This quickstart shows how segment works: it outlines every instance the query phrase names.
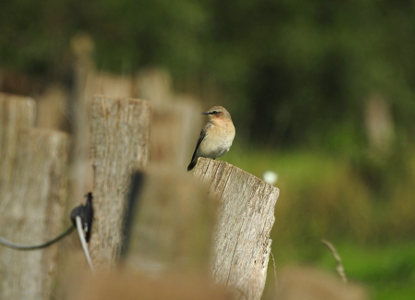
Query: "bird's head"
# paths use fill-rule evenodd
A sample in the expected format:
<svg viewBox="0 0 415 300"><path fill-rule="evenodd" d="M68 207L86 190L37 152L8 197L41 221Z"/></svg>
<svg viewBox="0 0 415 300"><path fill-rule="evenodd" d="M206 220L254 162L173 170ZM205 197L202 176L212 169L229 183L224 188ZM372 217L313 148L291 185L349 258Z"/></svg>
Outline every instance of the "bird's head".
<svg viewBox="0 0 415 300"><path fill-rule="evenodd" d="M216 120L220 120L231 119L231 115L230 114L224 107L220 106L214 106L207 110L208 111L201 113L208 116L209 120L213 121Z"/></svg>

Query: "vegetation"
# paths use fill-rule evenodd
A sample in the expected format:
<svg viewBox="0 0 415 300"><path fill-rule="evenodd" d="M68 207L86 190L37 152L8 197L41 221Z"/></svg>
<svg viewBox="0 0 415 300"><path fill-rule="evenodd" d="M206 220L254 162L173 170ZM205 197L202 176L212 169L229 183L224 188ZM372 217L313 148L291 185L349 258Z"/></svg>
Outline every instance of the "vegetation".
<svg viewBox="0 0 415 300"><path fill-rule="evenodd" d="M275 1L261 0L252 2L242 0L225 3L217 0L194 1L190 0L167 1L117 0L92 1L68 0L35 2L28 0L7 2L0 11L0 65L7 70L20 70L39 77L66 80L72 65L69 43L72 37L80 31L90 33L96 44L96 59L98 67L124 73L131 73L150 65L163 65L171 71L178 87L194 89L201 85L215 86L225 94L243 133L247 138L282 147L301 144L325 145L330 143L339 131L347 135L345 144L362 144L364 124L362 117L366 99L374 92L383 95L391 109L394 122L404 138L413 138L415 130L413 114L415 110L414 92L415 80L415 31L412 1L349 1L341 3L326 1L287 0ZM341 149L347 145L335 145Z"/></svg>
<svg viewBox="0 0 415 300"><path fill-rule="evenodd" d="M414 1L353 1L261 0L254 1L184 0L169 1L115 0L47 0L41 1L22 0L6 2L0 11L0 75L25 74L44 85L58 81L71 87L73 62L70 46L71 38L80 32L87 32L94 39L96 65L101 69L131 75L146 66L164 66L172 73L176 89L197 93L205 102L225 103L232 113L237 129L237 139L232 150L224 159L260 177L266 169L278 172L281 194L277 205L274 238L274 254L281 265L295 261L333 268L330 255L319 241L323 236L333 242L342 256L348 277L369 285L376 299L410 299L414 294L415 247L413 241L415 206L413 199L413 183L415 179L415 37ZM368 125L368 103L374 98L379 99L376 106L384 105L386 118L376 128L387 126L392 133L379 144L375 143ZM16 92L3 83L3 90ZM213 93L218 98L208 99Z"/></svg>

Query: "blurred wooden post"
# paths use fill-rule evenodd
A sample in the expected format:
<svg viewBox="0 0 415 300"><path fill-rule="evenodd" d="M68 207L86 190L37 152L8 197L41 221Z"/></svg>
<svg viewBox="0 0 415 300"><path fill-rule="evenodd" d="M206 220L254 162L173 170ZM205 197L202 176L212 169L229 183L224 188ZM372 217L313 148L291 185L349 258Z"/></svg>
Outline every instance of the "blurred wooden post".
<svg viewBox="0 0 415 300"><path fill-rule="evenodd" d="M146 101L134 99L118 99L103 97L96 97L92 103L91 114L91 156L94 172L94 196L95 218L91 240L91 253L93 262L99 267L112 265L119 256L122 239L121 227L130 176L135 169L140 169L147 165L149 158L149 141L151 110L150 104Z"/></svg>
<svg viewBox="0 0 415 300"><path fill-rule="evenodd" d="M65 113L66 108L65 107L68 96L64 88L58 85L51 85L42 94L37 97L37 122L36 127L40 128L44 128L58 130L63 130L68 128L66 112Z"/></svg>
<svg viewBox="0 0 415 300"><path fill-rule="evenodd" d="M162 69L147 69L142 71L137 75L135 92L138 97L146 99L152 103L153 109L153 116L151 132L151 161L154 162L179 168L184 170L188 164L201 130L202 110L198 101L191 97L186 95L175 95L171 88L171 79L169 73Z"/></svg>
<svg viewBox="0 0 415 300"><path fill-rule="evenodd" d="M153 118L151 133L151 161L160 164L173 166L185 170L193 152L195 145L200 133L202 116L200 107L197 102L188 100L177 101L163 105L154 105Z"/></svg>
<svg viewBox="0 0 415 300"><path fill-rule="evenodd" d="M82 199L84 194L92 188L92 177L91 164L88 156L89 150L89 136L90 120L89 115L90 113L91 95L87 94L88 83L95 74L93 59L94 43L92 39L89 35L80 33L74 36L71 40L71 48L75 59L74 68L74 88L72 92L72 97L69 99L68 106L71 118L72 136L72 144L70 165L69 172L70 192L71 200L68 207L72 207L78 204L79 199Z"/></svg>
<svg viewBox="0 0 415 300"><path fill-rule="evenodd" d="M270 185L250 174L225 162L215 161L210 159L200 158L196 166L194 174L210 185L210 190L212 194L219 197L222 201L216 232L214 236L214 255L211 272L217 282L224 284L233 289L240 299L260 299L265 285L268 263L271 247L270 233L274 222L274 209L279 193L278 188Z"/></svg>
<svg viewBox="0 0 415 300"><path fill-rule="evenodd" d="M55 236L62 231L62 220L66 196L66 167L69 149L69 137L62 133L45 130L38 130L29 128L34 124L35 105L33 100L21 97L0 95L0 139L1 143L0 152L2 159L1 165L0 208L2 215L0 219L0 236L19 244L37 244ZM0 299L50 299L54 275L56 274L57 250L56 246L40 251L22 252L0 246Z"/></svg>
<svg viewBox="0 0 415 300"><path fill-rule="evenodd" d="M171 101L172 96L171 79L170 74L166 70L157 68L149 68L143 70L137 74L135 85L135 93L138 97L150 100L153 104L160 105L165 104Z"/></svg>
<svg viewBox="0 0 415 300"><path fill-rule="evenodd" d="M209 197L207 188L192 176L174 168L153 168L145 173L142 186L133 179L133 188L130 194L131 200L136 204L130 213L131 225L126 240L128 247L126 254L126 266L134 268L145 274L152 274L171 273L178 274L184 271L189 271L207 275L211 253L211 239L216 218L217 202Z"/></svg>

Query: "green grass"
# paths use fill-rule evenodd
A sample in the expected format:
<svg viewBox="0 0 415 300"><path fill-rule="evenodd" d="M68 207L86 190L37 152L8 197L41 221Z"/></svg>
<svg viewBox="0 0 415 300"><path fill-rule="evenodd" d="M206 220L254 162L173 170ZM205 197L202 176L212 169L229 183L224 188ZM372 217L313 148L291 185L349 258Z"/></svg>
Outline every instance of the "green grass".
<svg viewBox="0 0 415 300"><path fill-rule="evenodd" d="M398 299L414 299L415 291L415 242L406 242L369 246L361 246L345 241L336 246L337 250L342 259L346 274L350 281L362 283L366 286L375 300ZM335 272L336 263L330 252L326 251L315 264Z"/></svg>

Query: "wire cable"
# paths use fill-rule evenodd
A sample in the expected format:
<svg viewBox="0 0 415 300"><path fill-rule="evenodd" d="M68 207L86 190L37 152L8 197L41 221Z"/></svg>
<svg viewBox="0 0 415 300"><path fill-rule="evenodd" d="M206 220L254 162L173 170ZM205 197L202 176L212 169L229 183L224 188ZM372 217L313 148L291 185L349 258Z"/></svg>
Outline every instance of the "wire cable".
<svg viewBox="0 0 415 300"><path fill-rule="evenodd" d="M36 245L20 245L6 240L1 237L0 238L0 244L9 248L25 251L32 250L36 250L40 249L45 248L60 240L71 233L74 229L74 225L72 225L69 227L59 235L56 237L43 243Z"/></svg>

